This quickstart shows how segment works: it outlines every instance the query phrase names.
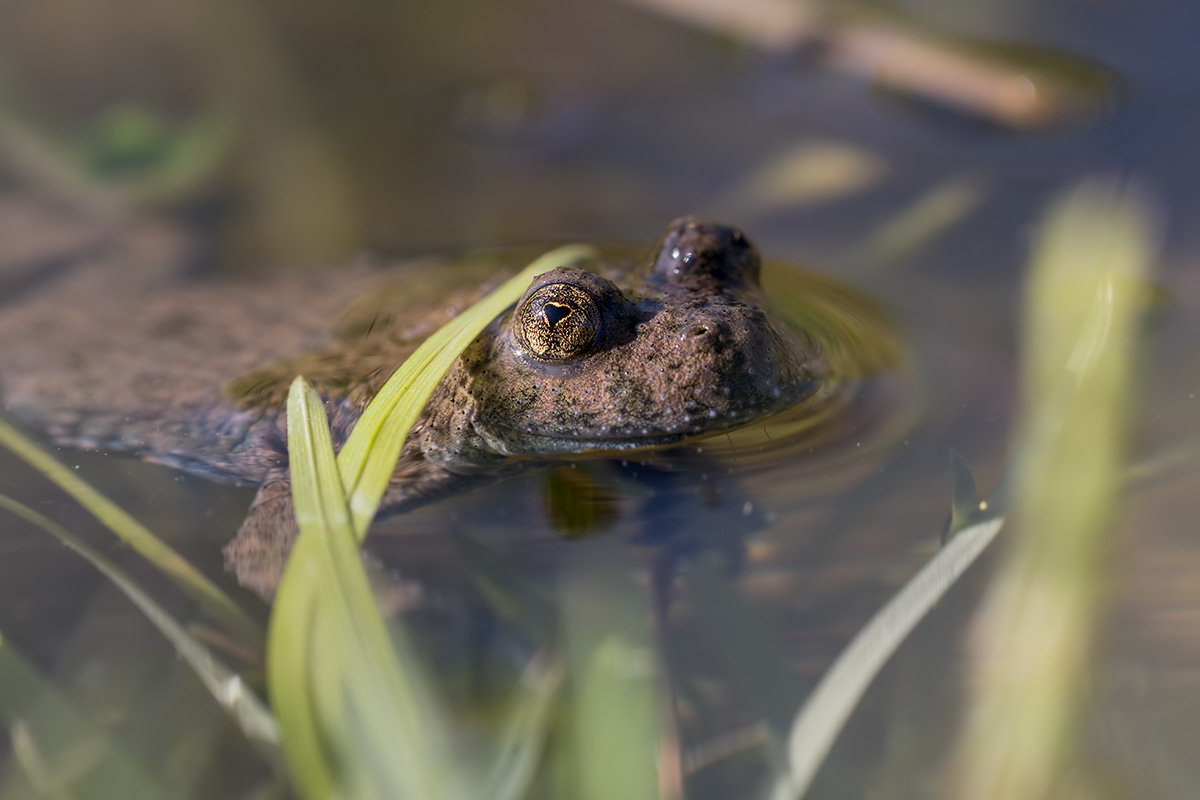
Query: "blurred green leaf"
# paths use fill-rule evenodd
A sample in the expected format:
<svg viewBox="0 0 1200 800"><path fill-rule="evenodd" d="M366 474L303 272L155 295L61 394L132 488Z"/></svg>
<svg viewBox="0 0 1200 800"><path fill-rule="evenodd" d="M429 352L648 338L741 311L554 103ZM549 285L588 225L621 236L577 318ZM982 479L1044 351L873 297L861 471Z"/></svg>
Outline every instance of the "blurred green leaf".
<svg viewBox="0 0 1200 800"><path fill-rule="evenodd" d="M84 798L91 800L124 800L128 798L169 797L170 793L145 766L132 757L53 686L34 670L15 648L0 635L0 718L13 735L13 748L0 773L0 796L7 798L31 797Z"/></svg>
<svg viewBox="0 0 1200 800"><path fill-rule="evenodd" d="M205 185L230 148L233 138L230 123L215 116L200 116L181 124L168 121L148 107L121 103L110 108L83 134L52 131L14 100L0 95L0 160L39 191L52 193L72 204L94 212L108 214L138 207L154 207L188 200L195 196Z"/></svg>
<svg viewBox="0 0 1200 800"><path fill-rule="evenodd" d="M957 764L958 795L977 799L1064 797L1078 777L1078 733L1091 654L1108 578L1108 534L1119 498L1136 358L1136 342L1145 276L1154 254L1155 224L1146 200L1121 181L1086 181L1063 196L1047 214L1028 283L1023 348L1023 416L1027 437L1015 474L1017 537L984 603L975 649L975 686Z"/></svg>
<svg viewBox="0 0 1200 800"><path fill-rule="evenodd" d="M943 233L962 221L977 209L986 198L986 189L980 180L959 175L928 190L886 223L873 231L864 243L864 258L870 262L876 262L893 260L913 252L930 243Z"/></svg>
<svg viewBox="0 0 1200 800"><path fill-rule="evenodd" d="M402 629L389 632L377 610L358 551L412 424L446 370L479 332L518 297L536 274L591 256L592 248L573 246L550 252L434 334L401 366L368 407L336 460L322 400L300 377L293 382L288 401L288 437L293 494L300 534L278 592L268 640L268 676L272 702L280 722L284 747L298 789L308 797L465 798L516 798L523 792L544 735L544 721L557 680L556 670L545 670L522 691L498 740L467 759L458 750L465 737L453 728L451 717Z"/></svg>
<svg viewBox="0 0 1200 800"><path fill-rule="evenodd" d="M572 725L567 743L565 784L558 795L582 800L652 800L659 797L656 758L659 740L658 662L649 625L649 603L644 594L632 586L609 542L595 539L596 545L586 567L563 579L560 593L572 686Z"/></svg>
<svg viewBox="0 0 1200 800"><path fill-rule="evenodd" d="M238 674L214 656L212 652L194 637L111 561L58 524L26 506L4 495L0 495L0 507L43 529L93 565L130 599L174 646L213 697L227 712L248 740L262 747L264 752L272 758L276 755L277 733L274 719L263 703L244 683Z"/></svg>
<svg viewBox="0 0 1200 800"><path fill-rule="evenodd" d="M299 636L307 641L310 658L300 663L281 659L277 654L291 650L292 625L272 626L268 646L268 676L284 732L285 749L298 776L307 776L316 783L297 782L307 796L396 797L449 798L448 784L454 772L449 748L450 736L433 698L433 686L414 658L399 659L375 604L361 561L335 459L322 399L298 377L290 392L288 406L289 458L300 537L277 596L277 608L288 609L300 597L299 608L312 610ZM309 703L296 704L277 694L277 689L298 683L301 693L313 695ZM319 598L311 607L306 597Z"/></svg>
<svg viewBox="0 0 1200 800"><path fill-rule="evenodd" d="M249 643L256 644L261 641L262 635L256 624L234 601L185 559L122 509L92 487L4 420L0 418L0 443L15 453L64 490L118 536L175 582L180 588L191 596L214 617Z"/></svg>

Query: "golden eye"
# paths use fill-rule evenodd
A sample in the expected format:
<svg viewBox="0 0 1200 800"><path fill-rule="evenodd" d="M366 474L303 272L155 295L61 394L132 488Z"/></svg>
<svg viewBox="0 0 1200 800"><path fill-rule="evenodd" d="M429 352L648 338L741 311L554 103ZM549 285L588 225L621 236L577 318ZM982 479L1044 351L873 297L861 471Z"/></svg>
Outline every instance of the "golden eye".
<svg viewBox="0 0 1200 800"><path fill-rule="evenodd" d="M532 356L542 361L566 361L581 355L591 348L595 342L601 325L600 309L594 298L582 288L566 283L551 283L541 287L528 296L516 309L513 322L515 335L523 348Z"/></svg>

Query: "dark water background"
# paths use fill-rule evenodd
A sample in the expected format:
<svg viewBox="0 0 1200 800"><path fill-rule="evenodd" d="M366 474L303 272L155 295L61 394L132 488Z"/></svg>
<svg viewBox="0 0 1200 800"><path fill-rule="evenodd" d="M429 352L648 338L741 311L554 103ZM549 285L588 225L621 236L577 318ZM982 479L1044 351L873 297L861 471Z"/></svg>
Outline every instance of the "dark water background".
<svg viewBox="0 0 1200 800"><path fill-rule="evenodd" d="M1063 124L1019 132L890 93L800 55L775 55L615 2L268 4L60 0L0 3L0 87L7 114L76 159L103 138L100 122L120 107L152 111L171 129L213 119L231 131L221 159L184 190L152 202L154 212L204 229L198 267L226 272L338 263L365 249L410 255L494 243L651 240L670 218L690 212L736 223L772 258L839 278L885 305L911 352L910 391L896 396L913 423L863 449L852 434L825 453L733 473L715 505L700 502L702 489L684 489L664 513L680 526L738 526L744 501L763 513L735 585L787 653L801 694L860 625L929 555L948 511L948 450L962 451L982 488L993 484L1007 463L1013 424L1021 280L1039 215L1058 190L1097 172L1135 177L1158 203L1164 231L1156 278L1166 300L1148 317L1133 454L1141 462L1182 452L1177 464L1132 487L1117 521L1111 603L1087 721L1088 758L1117 797L1194 797L1200 676L1196 461L1200 384L1196 208L1200 11L1180 2L910 3L901 7L918 25L950 36L1017 43L1086 59L1103 91ZM258 769L170 648L92 569L38 532L5 519L0 547L0 630L44 673L59 681L199 797L225 796ZM853 719L812 796L928 797L955 725L968 611L986 577L987 567L975 573L906 645ZM462 580L443 531L455 525L508 548L538 571L587 553L588 542L562 544L543 510L547 478L532 474L420 512L389 527L410 535L387 538L377 550L452 618ZM218 547L237 526L252 495L132 461L66 452L62 458L212 574L219 573ZM877 233L922 196L952 181L974 201L955 223L900 253L878 246ZM3 488L102 543L109 540L85 514L62 502L8 454L0 454ZM604 535L625 542L647 523L643 483L587 465L579 468L616 500ZM772 195L767 181L816 144L823 163L850 158L827 188L803 192L799 178ZM719 660L683 633L672 654L681 675L720 678ZM14 156L10 142L0 172L5 188L64 197ZM696 774L694 797L737 796L725 779ZM472 654L481 633L466 619L457 654ZM750 722L733 702L714 716L734 727ZM93 171L121 177L120 164L94 157ZM164 582L142 569L151 588Z"/></svg>

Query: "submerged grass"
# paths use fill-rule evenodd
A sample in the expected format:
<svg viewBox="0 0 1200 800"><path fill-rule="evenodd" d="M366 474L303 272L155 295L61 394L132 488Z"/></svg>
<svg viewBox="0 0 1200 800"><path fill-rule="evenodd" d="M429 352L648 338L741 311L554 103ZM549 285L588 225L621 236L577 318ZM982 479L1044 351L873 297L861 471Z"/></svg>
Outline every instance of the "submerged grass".
<svg viewBox="0 0 1200 800"><path fill-rule="evenodd" d="M1142 282L1152 250L1150 217L1137 196L1111 184L1088 182L1063 198L1048 216L1029 284L1024 359L1026 438L1016 472L1020 536L1009 565L992 590L985 613L988 640L977 666L978 684L959 758L956 796L976 798L1056 797L1070 763L1086 664L1098 615L1104 538L1114 508L1126 422L1136 315ZM839 733L875 676L922 618L994 539L1005 519L996 515L1009 489L1004 479L992 504L975 505L975 482L956 453L951 453L952 511L949 542L854 638L823 677L795 719L789 740L787 765L772 791L772 800L794 800L803 797Z"/></svg>
<svg viewBox="0 0 1200 800"><path fill-rule="evenodd" d="M49 681L39 674L15 648L0 635L0 718L12 737L12 756L0 764L0 796L7 798L34 796L57 798L94 798L98 800L171 796L147 767L114 742L110 736L85 715Z"/></svg>
<svg viewBox="0 0 1200 800"><path fill-rule="evenodd" d="M277 732L273 716L259 698L247 688L239 675L219 659L171 616L114 563L57 523L25 505L0 494L0 507L49 533L86 560L107 577L151 622L172 644L181 658L186 661L212 696L227 712L249 741L263 747L270 758L276 756Z"/></svg>
<svg viewBox="0 0 1200 800"><path fill-rule="evenodd" d="M993 540L1004 523L1003 518L994 518L973 525L961 531L868 622L841 653L804 704L793 724L787 744L787 768L777 782L771 796L772 800L796 800L804 796L837 737L874 678L915 627Z"/></svg>
<svg viewBox="0 0 1200 800"><path fill-rule="evenodd" d="M0 443L22 458L71 496L131 547L169 577L214 617L248 642L256 644L262 641L262 633L257 624L224 592L172 548L163 542L129 514L91 486L7 422L0 418Z"/></svg>
<svg viewBox="0 0 1200 800"><path fill-rule="evenodd" d="M283 731L285 750L299 787L309 797L449 797L450 738L428 690L430 683L415 659L397 657L362 567L321 398L298 377L288 397L289 452L297 515L301 533L279 591L268 642L268 678L272 701Z"/></svg>
<svg viewBox="0 0 1200 800"><path fill-rule="evenodd" d="M156 789L148 771L132 762L109 735L93 728L84 715L45 685L9 651L3 658L9 668L0 668L0 704L14 740L9 772L15 764L41 796L103 798L150 797L167 796L161 786ZM57 523L16 500L0 494L0 508L49 533L101 572L131 601L164 636L246 738L274 766L281 767L277 728L273 715L240 676L175 619L116 564ZM211 601L205 606L236 633L257 645L262 635L245 614L176 553L110 501L0 419L0 440L69 492L126 541L138 541L138 551L195 597ZM0 796L7 796L8 774L0 785ZM116 770L98 765L103 761L115 765Z"/></svg>
<svg viewBox="0 0 1200 800"><path fill-rule="evenodd" d="M654 800L660 796L656 754L660 742L658 690L660 675L645 601L631 585L619 557L604 546L583 570L565 576L560 594L571 677L572 700L563 779L555 796L591 800Z"/></svg>

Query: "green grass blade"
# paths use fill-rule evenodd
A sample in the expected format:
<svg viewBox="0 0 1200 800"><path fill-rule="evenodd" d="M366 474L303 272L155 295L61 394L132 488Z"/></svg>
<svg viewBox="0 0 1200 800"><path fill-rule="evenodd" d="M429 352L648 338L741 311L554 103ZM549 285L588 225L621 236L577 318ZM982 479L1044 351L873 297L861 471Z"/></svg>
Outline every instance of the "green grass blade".
<svg viewBox="0 0 1200 800"><path fill-rule="evenodd" d="M284 615L282 628L273 621L269 635L268 674L284 734L285 751L298 777L297 784L307 797L325 797L329 792L386 797L446 797L444 777L453 774L447 751L448 734L437 725L441 717L430 705L430 686L409 658L403 669L376 606L361 563L321 398L298 378L290 391L288 409L289 448L294 497L301 536L277 597L277 608L285 611L294 605L312 612L296 620ZM280 655L301 651L310 657L303 662L289 661ZM286 639L307 641L302 649Z"/></svg>
<svg viewBox="0 0 1200 800"><path fill-rule="evenodd" d="M658 687L658 663L649 626L650 612L648 599L630 584L615 553L608 552L604 542L586 569L563 580L561 599L572 687L572 723L567 756L569 785L561 787L558 795L583 800L655 800L659 797L656 755L660 734Z"/></svg>
<svg viewBox="0 0 1200 800"><path fill-rule="evenodd" d="M984 182L972 176L959 175L952 177L927 191L868 236L863 247L864 260L869 263L896 261L928 245L977 210L988 197L988 188Z"/></svg>
<svg viewBox="0 0 1200 800"><path fill-rule="evenodd" d="M1137 341L1145 276L1153 259L1155 226L1150 210L1138 193L1115 181L1087 181L1064 196L1046 217L1028 284L1022 347L1023 420L1029 435L1014 472L1016 537L984 602L974 644L973 693L959 750L954 795L977 799L1093 796L1110 775L1090 775L1080 731L1098 631L1111 575L1110 532L1119 501L1133 390L1137 385Z"/></svg>
<svg viewBox="0 0 1200 800"><path fill-rule="evenodd" d="M234 601L174 550L157 538L148 529L5 421L0 418L0 442L26 461L70 495L135 550L167 575L215 618L249 642L257 644L262 641L262 633L253 621Z"/></svg>
<svg viewBox="0 0 1200 800"><path fill-rule="evenodd" d="M515 704L498 739L489 766L480 783L483 791L479 794L493 800L520 800L531 782L545 741L548 718L552 707L552 702L562 681L564 671L562 665L542 655L533 660L523 677L520 698Z"/></svg>
<svg viewBox="0 0 1200 800"><path fill-rule="evenodd" d="M267 653L267 674L269 699L279 725L281 741L293 783L306 797L317 798L333 797L337 778L337 767L332 754L323 742L310 688L314 663L330 655L320 653L314 645L312 633L316 623L316 593L287 589L288 583L299 583L321 569L313 554L299 542L294 549L276 599L268 630ZM288 581L288 574L297 576Z"/></svg>
<svg viewBox="0 0 1200 800"><path fill-rule="evenodd" d="M245 686L239 675L218 659L146 593L115 564L61 526L25 505L0 494L0 506L52 535L93 565L130 599L174 646L179 654L189 665L214 698L227 712L250 741L267 746L269 755L273 753L278 740L274 719L260 699Z"/></svg>
<svg viewBox="0 0 1200 800"><path fill-rule="evenodd" d="M296 379L289 392L288 413L289 458L297 518L300 534L279 587L268 630L267 669L269 696L281 729L281 739L294 783L307 798L335 797L340 780L337 758L323 738L313 691L315 666L337 655L318 648L318 592L313 584L324 568L311 530L323 520L325 494L335 489L316 485L317 465L312 418L301 378ZM341 492L341 480L336 470L323 478ZM344 506L339 515L345 521L346 513ZM325 421L323 408L319 420Z"/></svg>
<svg viewBox="0 0 1200 800"><path fill-rule="evenodd" d="M772 800L796 800L803 797L845 723L874 678L912 630L992 541L1004 523L1003 518L994 518L960 531L859 631L822 678L793 722L788 741L789 771L779 779L771 795Z"/></svg>
<svg viewBox="0 0 1200 800"><path fill-rule="evenodd" d="M390 636L372 595L349 518L344 494L335 499L341 513L317 541L325 546L323 555L330 567L327 593L322 594L321 617L327 633L321 638L346 660L338 673L343 688L333 700L345 724L346 741L356 758L356 768L348 773L355 779L368 779L374 795L384 797L436 798L449 796L449 782L455 771L449 751L450 734L445 724L446 715L435 705L435 690L401 629ZM316 442L323 453L317 478L339 475L331 446L320 440ZM306 395L315 415L311 423L327 432L320 398L310 389Z"/></svg>
<svg viewBox="0 0 1200 800"><path fill-rule="evenodd" d="M427 340L406 360L369 405L338 456L343 482L350 499L355 531L362 539L387 486L405 438L440 379L465 347L496 317L521 296L534 277L557 267L575 264L595 256L594 248L584 245L568 245L547 253L445 326Z"/></svg>
<svg viewBox="0 0 1200 800"><path fill-rule="evenodd" d="M311 798L330 796L440 798L479 796L467 775L477 778L481 771L454 769L447 713L438 706L434 690L401 630L390 635L375 606L358 550L393 471L405 438L434 388L459 354L490 322L517 299L536 274L593 256L594 249L578 245L553 250L430 337L397 371L370 404L335 461L323 402L299 377L289 391L288 428L292 486L300 535L279 588L268 636L268 676L272 702L280 723L284 750L299 791ZM502 742L483 774L502 791L516 796L541 745L540 734L551 688L517 704Z"/></svg>
<svg viewBox="0 0 1200 800"><path fill-rule="evenodd" d="M0 722L14 733L13 752L8 760L0 763L0 797L19 796L16 787L26 783L48 797L84 797L90 800L123 800L127 798L169 797L172 793L140 762L123 749L104 731L97 726L49 682L36 672L14 647L0 636Z"/></svg>

